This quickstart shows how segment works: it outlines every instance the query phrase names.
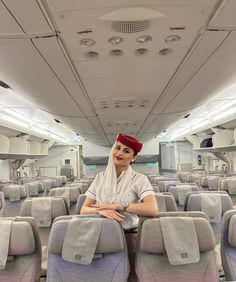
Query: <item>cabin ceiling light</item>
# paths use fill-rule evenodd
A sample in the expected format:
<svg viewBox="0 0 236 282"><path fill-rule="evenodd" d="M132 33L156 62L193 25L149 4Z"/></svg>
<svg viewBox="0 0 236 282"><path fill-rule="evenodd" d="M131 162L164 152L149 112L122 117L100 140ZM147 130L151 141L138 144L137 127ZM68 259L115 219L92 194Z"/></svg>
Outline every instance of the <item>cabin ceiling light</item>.
<svg viewBox="0 0 236 282"><path fill-rule="evenodd" d="M169 35L171 36L167 36L165 39L165 42L168 43L173 43L181 40L181 37L178 35Z"/></svg>
<svg viewBox="0 0 236 282"><path fill-rule="evenodd" d="M115 49L113 50L112 50L108 53L112 56L119 56L123 55L123 51L119 49Z"/></svg>
<svg viewBox="0 0 236 282"><path fill-rule="evenodd" d="M150 26L151 20L159 19L165 16L161 13L155 10L141 7L127 7L129 8L124 8L112 11L100 17L100 20L111 22L111 25L112 29L118 32L127 33L133 33L143 31L147 29Z"/></svg>
<svg viewBox="0 0 236 282"><path fill-rule="evenodd" d="M110 38L109 37L108 42L114 45L117 45L123 42L125 40L123 38L118 36L115 36Z"/></svg>
<svg viewBox="0 0 236 282"><path fill-rule="evenodd" d="M17 119L4 114L0 113L0 119L2 119L6 121L11 123L12 124L25 128L28 128L28 124L22 121L20 121Z"/></svg>
<svg viewBox="0 0 236 282"><path fill-rule="evenodd" d="M90 47L95 45L96 41L94 39L88 38L84 38L86 39L81 39L79 42L80 45L84 47Z"/></svg>
<svg viewBox="0 0 236 282"><path fill-rule="evenodd" d="M139 36L136 40L136 42L141 44L145 43L150 42L152 41L152 37L148 35L141 35L143 36Z"/></svg>

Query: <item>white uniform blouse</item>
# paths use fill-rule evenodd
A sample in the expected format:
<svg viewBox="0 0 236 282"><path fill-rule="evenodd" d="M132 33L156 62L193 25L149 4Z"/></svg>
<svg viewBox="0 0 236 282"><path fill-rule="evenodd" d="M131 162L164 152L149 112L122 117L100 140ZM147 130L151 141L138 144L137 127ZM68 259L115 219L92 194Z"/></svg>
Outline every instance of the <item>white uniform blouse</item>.
<svg viewBox="0 0 236 282"><path fill-rule="evenodd" d="M155 195L155 194L151 185L147 177L144 175L140 173L133 171L132 174L131 183L129 187L129 191L127 195L127 199L125 201L129 203L134 203L141 202L146 196L151 195ZM100 172L102 173L97 174L93 182L85 194L87 197L96 201L101 191L98 190L99 185L104 175L104 172ZM136 214L128 213L129 212L124 212L122 213L126 216L123 222L122 223L124 229L128 229L137 227L139 218ZM117 180L117 191L119 191L119 184L124 174L123 171Z"/></svg>

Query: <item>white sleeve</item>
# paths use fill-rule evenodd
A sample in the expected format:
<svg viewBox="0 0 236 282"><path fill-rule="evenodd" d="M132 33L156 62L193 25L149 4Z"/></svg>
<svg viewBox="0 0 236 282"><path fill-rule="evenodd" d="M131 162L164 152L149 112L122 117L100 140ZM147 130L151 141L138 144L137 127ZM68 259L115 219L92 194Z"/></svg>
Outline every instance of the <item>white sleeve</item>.
<svg viewBox="0 0 236 282"><path fill-rule="evenodd" d="M93 200L96 200L96 188L98 184L99 180L99 174L97 174L91 185L89 187L85 194L87 197Z"/></svg>
<svg viewBox="0 0 236 282"><path fill-rule="evenodd" d="M144 199L146 196L151 195L155 195L155 193L152 186L149 181L146 175L140 175L140 177L136 183L136 191L138 195L140 201Z"/></svg>

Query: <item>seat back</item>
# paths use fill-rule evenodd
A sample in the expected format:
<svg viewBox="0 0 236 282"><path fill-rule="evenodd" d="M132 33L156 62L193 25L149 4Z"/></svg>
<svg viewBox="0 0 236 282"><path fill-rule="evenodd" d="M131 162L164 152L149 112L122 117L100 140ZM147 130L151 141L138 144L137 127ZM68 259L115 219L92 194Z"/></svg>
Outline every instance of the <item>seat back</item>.
<svg viewBox="0 0 236 282"><path fill-rule="evenodd" d="M56 188L52 188L49 193L49 196L61 196L65 195L65 197L69 197L69 202L72 203L76 203L78 198L80 194L80 192L79 188L73 187L63 186L65 187Z"/></svg>
<svg viewBox="0 0 236 282"><path fill-rule="evenodd" d="M0 281L11 281L18 282L22 281L26 282L30 282L39 280L41 271L41 244L37 229L36 223L33 218L27 217L17 217L13 218L5 217L0 218L0 222L7 221L11 221L11 227L9 244L8 249L8 256L6 264L4 269L0 270Z"/></svg>
<svg viewBox="0 0 236 282"><path fill-rule="evenodd" d="M63 197L51 197L52 198L51 213L51 221L53 221L56 217L69 214L69 212L66 201ZM20 211L20 216L32 216L32 204L33 198L27 198L22 204ZM41 197L37 199L39 199L43 202L45 198L48 199L49 197Z"/></svg>
<svg viewBox="0 0 236 282"><path fill-rule="evenodd" d="M80 194L77 201L75 210L76 214L80 214L80 212L86 198L86 195L84 194Z"/></svg>
<svg viewBox="0 0 236 282"><path fill-rule="evenodd" d="M117 221L95 216L92 217L84 215L77 215L76 219L81 222L86 218L90 220L91 224L97 224L97 220L102 220L100 234L99 234L97 243L95 247L95 253L90 263L86 265L81 264L81 252L83 252L83 248L89 248L88 236L83 236L79 230L74 234L78 239L79 246L76 246L75 252L77 253L74 257L76 261L78 258L78 263L72 262L63 258L65 239L68 232L68 227L72 219L72 216L65 216L57 218L53 223L50 235L48 249L49 250L47 279L52 282L61 281L69 282L80 281L127 281L129 270L127 251L123 229Z"/></svg>
<svg viewBox="0 0 236 282"><path fill-rule="evenodd" d="M219 190L223 191L227 191L230 195L235 195L236 193L236 177L234 176L230 176L232 177L224 177L220 178L219 186Z"/></svg>
<svg viewBox="0 0 236 282"><path fill-rule="evenodd" d="M157 181L157 184L159 188L160 193L161 192L167 192L170 186L177 185L175 184L180 184L181 182L179 180L173 179L174 180L170 179L168 180L163 180Z"/></svg>
<svg viewBox="0 0 236 282"><path fill-rule="evenodd" d="M160 213L158 218L148 218L141 221L140 222L138 230L138 246L136 262L136 271L139 281L147 281L151 282L158 281L164 282L169 281L175 281L179 282L186 281L196 282L209 281L214 282L218 281L218 272L214 256L215 241L211 226L205 215L199 212L194 213L178 212L170 212L168 213ZM167 255L168 244L163 236L163 232L161 224L161 218L164 217L172 218L179 223L179 218L181 218L179 228L184 228L183 218L191 217L192 219L196 235L197 253L199 249L199 260L193 263L172 265L170 262L170 258L169 254ZM182 236L176 244L185 244L186 240L186 236ZM183 253L182 259L188 257L188 253Z"/></svg>
<svg viewBox="0 0 236 282"><path fill-rule="evenodd" d="M222 222L222 227L221 248L221 253L222 263L225 275L225 277L227 281L231 281L236 280L236 210L230 210L226 212L225 211Z"/></svg>
<svg viewBox="0 0 236 282"><path fill-rule="evenodd" d="M2 190L6 199L9 199L11 201L18 201L23 198L26 198L27 194L27 190L26 190L25 186L21 185L13 184L9 185L7 185L2 188Z"/></svg>
<svg viewBox="0 0 236 282"><path fill-rule="evenodd" d="M173 211L177 211L177 206L174 198L172 194L167 192L163 192L165 193L156 193L155 196L157 201L158 207L159 212Z"/></svg>
<svg viewBox="0 0 236 282"><path fill-rule="evenodd" d="M5 212L5 202L4 193L0 191L0 216L3 216Z"/></svg>
<svg viewBox="0 0 236 282"><path fill-rule="evenodd" d="M187 196L187 194L190 190L193 191L199 191L199 187L194 183L180 183L182 184L178 184L175 186L170 186L168 191L173 195L175 200L179 205L183 206L184 204L184 202ZM181 188L185 188L186 186L186 191Z"/></svg>
<svg viewBox="0 0 236 282"><path fill-rule="evenodd" d="M215 194L220 196L221 204L221 216L228 210L229 210L233 209L233 205L232 200L228 194L226 192L222 191L198 191L200 192L196 192L188 193L187 198L185 202L184 209L186 211L202 211L201 197L201 193L203 193L207 195ZM216 242L218 243L220 242L221 232L221 221L223 220L219 220L218 223L214 222L211 223L214 233L216 237ZM216 206L211 208L219 209L220 208L217 204Z"/></svg>

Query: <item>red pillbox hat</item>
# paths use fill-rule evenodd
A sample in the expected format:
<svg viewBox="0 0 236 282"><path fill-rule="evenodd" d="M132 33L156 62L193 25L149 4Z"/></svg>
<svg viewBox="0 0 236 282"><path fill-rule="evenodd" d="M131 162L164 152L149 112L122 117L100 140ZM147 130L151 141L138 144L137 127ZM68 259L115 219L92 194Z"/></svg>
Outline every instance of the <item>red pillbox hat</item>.
<svg viewBox="0 0 236 282"><path fill-rule="evenodd" d="M137 153L141 151L142 147L143 144L138 141L135 137L129 135L125 135L121 133L117 136L116 140L127 146L137 152Z"/></svg>

